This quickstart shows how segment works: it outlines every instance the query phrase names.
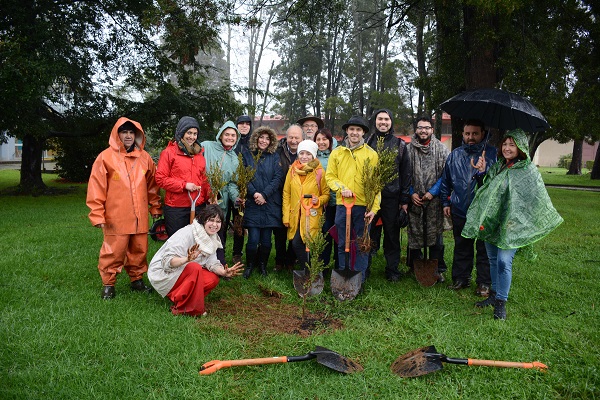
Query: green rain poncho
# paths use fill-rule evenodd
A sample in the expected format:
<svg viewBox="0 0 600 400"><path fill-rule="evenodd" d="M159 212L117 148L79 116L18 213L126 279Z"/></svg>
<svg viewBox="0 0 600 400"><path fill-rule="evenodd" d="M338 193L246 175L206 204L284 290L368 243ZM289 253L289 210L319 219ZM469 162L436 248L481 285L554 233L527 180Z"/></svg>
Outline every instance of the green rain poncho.
<svg viewBox="0 0 600 400"><path fill-rule="evenodd" d="M543 238L564 221L554 208L549 197L539 172L529 157L527 137L522 130L516 129L505 134L503 140L507 137L512 137L517 147L527 155L526 159L515 162L512 166L506 169L506 160L502 157L490 168L482 186L478 189L475 197L468 210L466 223L461 235L466 238L476 238L492 244L501 249L511 249L524 247Z"/></svg>

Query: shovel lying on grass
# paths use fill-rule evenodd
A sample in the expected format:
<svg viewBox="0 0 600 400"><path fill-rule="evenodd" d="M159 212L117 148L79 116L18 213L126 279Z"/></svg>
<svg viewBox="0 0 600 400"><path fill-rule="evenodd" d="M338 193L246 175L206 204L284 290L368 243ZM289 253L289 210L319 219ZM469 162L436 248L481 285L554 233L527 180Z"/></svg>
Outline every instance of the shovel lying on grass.
<svg viewBox="0 0 600 400"><path fill-rule="evenodd" d="M259 365L304 361L316 358L318 363L336 371L347 374L362 371L363 367L359 364L333 351L320 346L316 346L315 350L301 356L286 356L265 358L234 360L214 360L203 364L199 372L200 375L209 375L223 368L235 366L242 366Z"/></svg>
<svg viewBox="0 0 600 400"><path fill-rule="evenodd" d="M427 346L412 351L401 356L395 360L391 367L392 372L402 377L416 377L428 374L444 368L442 362L464 365L474 366L486 366L510 368L524 368L528 369L535 368L545 372L548 367L544 364L537 362L528 363L491 360L465 359L460 359L448 358L446 355L438 353L435 346Z"/></svg>

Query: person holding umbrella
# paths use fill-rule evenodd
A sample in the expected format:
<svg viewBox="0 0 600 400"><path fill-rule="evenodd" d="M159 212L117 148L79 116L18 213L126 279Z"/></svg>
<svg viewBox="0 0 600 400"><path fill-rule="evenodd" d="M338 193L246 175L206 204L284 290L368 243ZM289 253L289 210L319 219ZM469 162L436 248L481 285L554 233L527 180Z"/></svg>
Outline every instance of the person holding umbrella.
<svg viewBox="0 0 600 400"><path fill-rule="evenodd" d="M527 137L521 129L516 129L505 134L502 141L501 149L498 153L499 161L488 170L487 175L483 176L487 166L485 157L480 157L476 165L478 181L483 184L478 190L466 214L466 222L462 231L462 236L467 239L484 241L489 258L491 275L491 288L489 296L486 300L475 303L477 307L494 306L494 319L506 320L506 304L512 280L512 262L517 249L530 245L552 232L563 220L553 206L537 167L531 162Z"/></svg>
<svg viewBox="0 0 600 400"><path fill-rule="evenodd" d="M444 215L452 218L454 239L455 243L453 258L452 273L453 284L447 287L453 290L458 290L469 287L470 283L475 252L474 245L476 249L476 281L477 285L476 294L483 297L488 296L491 283L489 268L489 261L483 241L462 237L461 233L466 221L466 213L474 197L477 183L473 176L478 172L473 166L472 162L476 162L481 156L485 155L486 166L490 166L497 160L497 152L495 148L487 144L485 129L483 122L476 120L467 120L463 129L463 144L451 152L446 161L442 176L440 192Z"/></svg>

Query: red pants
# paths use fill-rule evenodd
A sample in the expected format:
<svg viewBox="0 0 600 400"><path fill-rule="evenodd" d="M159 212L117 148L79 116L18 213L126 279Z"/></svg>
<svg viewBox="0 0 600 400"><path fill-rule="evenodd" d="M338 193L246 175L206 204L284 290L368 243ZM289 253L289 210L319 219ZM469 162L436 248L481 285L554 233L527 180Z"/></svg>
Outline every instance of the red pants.
<svg viewBox="0 0 600 400"><path fill-rule="evenodd" d="M205 313L204 298L219 284L219 278L216 274L205 269L199 264L195 262L190 262L185 267L182 273L173 287L166 297L175 303L171 306L171 310L174 315L183 314L187 314L193 316Z"/></svg>
<svg viewBox="0 0 600 400"><path fill-rule="evenodd" d="M116 281L116 275L121 272L124 266L130 278L131 281L142 279L142 275L148 270L148 265L146 257L148 246L148 236L145 232L144 234L121 235L105 235L101 249L99 258L98 269L104 285L114 286Z"/></svg>

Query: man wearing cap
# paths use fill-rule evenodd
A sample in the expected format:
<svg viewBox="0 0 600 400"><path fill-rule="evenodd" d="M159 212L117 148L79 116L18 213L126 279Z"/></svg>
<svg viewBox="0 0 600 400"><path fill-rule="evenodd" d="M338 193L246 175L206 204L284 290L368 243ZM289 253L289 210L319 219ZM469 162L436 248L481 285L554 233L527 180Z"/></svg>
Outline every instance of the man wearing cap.
<svg viewBox="0 0 600 400"><path fill-rule="evenodd" d="M438 261L438 282L442 283L445 279L443 273L447 270L444 258L443 230L444 220L440 195L441 178L446 160L450 152L444 144L435 137L432 121L429 117L423 116L417 120L415 132L408 149L412 175L410 190L411 204L409 211L408 242L410 250L409 259L410 268L414 268L414 260L422 258L421 249L427 246L429 250L429 257ZM424 238L423 227L426 223L427 238Z"/></svg>
<svg viewBox="0 0 600 400"><path fill-rule="evenodd" d="M93 226L101 228L104 236L99 258L98 268L103 284L101 299L112 299L115 295L116 276L124 267L130 278L130 286L133 291L150 292L152 289L144 284L142 277L148 270L147 256L148 242L148 210L154 218L158 218L162 213L158 186L155 181L156 167L151 157L144 149L146 139L143 129L138 122L121 117L112 128L108 148L101 152L93 164L87 190L86 204L90 209L89 218Z"/></svg>
<svg viewBox="0 0 600 400"><path fill-rule="evenodd" d="M340 269L352 268L344 263L346 214L344 200L349 203L354 202L351 212L351 226L358 237L363 234L365 222L370 224L380 207L381 193L377 193L372 211L367 212L363 176L364 165L367 158L374 164L378 162L378 153L364 142L364 135L370 131L365 118L358 116L353 116L342 127L345 131L347 136L340 146L333 150L330 156L326 173L326 181L331 190L336 192L336 214L335 221L338 237L338 256ZM366 277L365 273L368 266L368 254L357 252L354 270L361 271L363 276L363 282Z"/></svg>
<svg viewBox="0 0 600 400"><path fill-rule="evenodd" d="M407 217L409 200L410 168L406 144L403 139L396 137L394 133L392 112L387 109L380 109L373 112L371 120L375 127L374 131L366 138L366 143L376 151L379 138L383 140L383 149L390 149L397 151L396 162L398 177L385 185L381 193L381 208L375 218L376 223L371 225L370 234L371 238L375 245L369 257L369 267L371 263L371 256L378 251L383 229L383 251L386 262L385 276L388 281L395 282L400 279L401 274L398 268L400 261L401 250L400 237L400 213ZM379 218L382 224L378 223Z"/></svg>
<svg viewBox="0 0 600 400"><path fill-rule="evenodd" d="M277 151L279 155L283 176L286 176L291 165L297 158L298 145L303 139L303 132L301 126L297 124L293 124L286 130L286 137L281 139L278 146ZM296 257L292 244L287 242L287 230L282 224L282 228L274 228L273 233L275 237L275 247L276 253L275 264L275 271L280 271L285 268L290 270L293 269ZM283 189L284 182L282 182L279 189L282 195Z"/></svg>
<svg viewBox="0 0 600 400"><path fill-rule="evenodd" d="M324 128L324 124L323 120L317 117L313 116L308 116L297 120L297 124L301 126L304 134L304 138L310 140L314 140L317 130Z"/></svg>

